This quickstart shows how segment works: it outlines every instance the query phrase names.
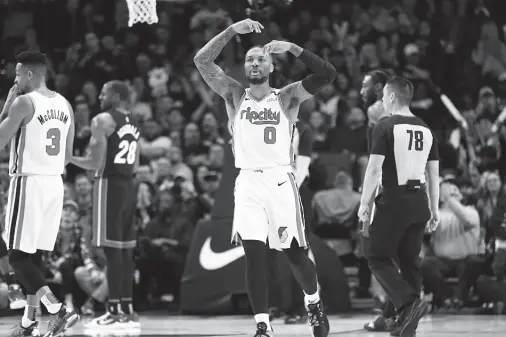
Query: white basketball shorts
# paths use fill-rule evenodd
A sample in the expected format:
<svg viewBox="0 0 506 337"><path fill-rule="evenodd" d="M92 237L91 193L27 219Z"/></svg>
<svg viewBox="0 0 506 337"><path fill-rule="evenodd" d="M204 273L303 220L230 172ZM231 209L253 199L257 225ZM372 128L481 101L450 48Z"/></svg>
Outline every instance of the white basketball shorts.
<svg viewBox="0 0 506 337"><path fill-rule="evenodd" d="M53 251L59 229L62 212L63 202L63 182L61 176L52 176L34 175L32 176L15 176L11 177L6 214L6 221L7 242L8 249L15 249L32 254L39 250Z"/></svg>
<svg viewBox="0 0 506 337"><path fill-rule="evenodd" d="M241 170L236 180L234 195L235 204L232 235L232 241L237 244L242 240L256 240L266 243L268 238L270 248L278 250L289 249L294 238L300 247L308 247L308 242L306 237L303 210L295 178L290 167L283 167L252 170Z"/></svg>

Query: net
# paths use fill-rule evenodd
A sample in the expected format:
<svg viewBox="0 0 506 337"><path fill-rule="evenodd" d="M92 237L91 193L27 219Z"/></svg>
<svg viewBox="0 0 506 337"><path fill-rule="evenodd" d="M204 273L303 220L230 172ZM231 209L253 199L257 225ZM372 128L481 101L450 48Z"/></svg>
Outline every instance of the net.
<svg viewBox="0 0 506 337"><path fill-rule="evenodd" d="M130 28L136 23L143 23L152 24L158 22L158 18L156 10L156 0L126 0L127 2L129 13L129 20L128 24Z"/></svg>

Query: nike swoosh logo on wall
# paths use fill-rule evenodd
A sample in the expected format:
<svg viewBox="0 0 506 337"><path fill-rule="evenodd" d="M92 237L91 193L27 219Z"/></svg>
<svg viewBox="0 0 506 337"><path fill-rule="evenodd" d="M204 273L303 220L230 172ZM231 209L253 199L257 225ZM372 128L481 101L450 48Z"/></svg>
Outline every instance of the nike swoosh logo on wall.
<svg viewBox="0 0 506 337"><path fill-rule="evenodd" d="M243 247L239 247L233 248L223 252L214 252L211 247L211 237L208 237L204 243L200 252L199 259L201 266L206 270L212 271L220 269L230 264L244 256L244 251Z"/></svg>
<svg viewBox="0 0 506 337"><path fill-rule="evenodd" d="M277 184L279 185L277 186L280 186L284 184L285 183L287 182L285 181Z"/></svg>

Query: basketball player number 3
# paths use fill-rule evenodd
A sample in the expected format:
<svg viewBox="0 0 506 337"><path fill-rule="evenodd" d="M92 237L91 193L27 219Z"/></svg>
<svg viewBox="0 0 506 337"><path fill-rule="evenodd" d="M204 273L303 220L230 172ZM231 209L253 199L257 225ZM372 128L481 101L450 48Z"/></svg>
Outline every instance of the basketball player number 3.
<svg viewBox="0 0 506 337"><path fill-rule="evenodd" d="M137 142L135 141L129 142L126 140L124 140L119 143L119 151L115 157L114 162L114 163L119 164L123 164L127 163L127 164L131 165L135 162L137 149Z"/></svg>
<svg viewBox="0 0 506 337"><path fill-rule="evenodd" d="M412 150L413 146L413 142L414 144L414 150L417 151L422 151L423 149L423 132L421 131L406 130L409 136L409 139L408 150Z"/></svg>
<svg viewBox="0 0 506 337"><path fill-rule="evenodd" d="M265 127L264 132L264 142L267 144L275 144L276 142L276 128L271 126L267 127Z"/></svg>
<svg viewBox="0 0 506 337"><path fill-rule="evenodd" d="M46 153L50 156L57 156L60 152L61 131L57 128L52 128L47 131L47 139L51 141L51 145L47 145L46 148Z"/></svg>

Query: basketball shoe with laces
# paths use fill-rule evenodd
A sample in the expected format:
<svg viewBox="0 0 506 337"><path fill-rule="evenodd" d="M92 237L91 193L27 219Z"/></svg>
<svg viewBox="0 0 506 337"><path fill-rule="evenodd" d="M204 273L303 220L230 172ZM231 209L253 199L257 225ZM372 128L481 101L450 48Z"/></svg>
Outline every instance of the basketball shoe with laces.
<svg viewBox="0 0 506 337"><path fill-rule="evenodd" d="M11 310L16 310L23 309L27 303L26 301L26 297L23 293L21 287L17 284L11 284L8 288L9 291L8 296L10 304L9 305Z"/></svg>
<svg viewBox="0 0 506 337"><path fill-rule="evenodd" d="M38 329L38 322L34 322L30 327L26 328L23 327L20 323L14 327L14 328L9 336L10 337L41 337L40 333Z"/></svg>
<svg viewBox="0 0 506 337"><path fill-rule="evenodd" d="M115 329L120 328L124 325L122 316L119 314L114 314L107 312L100 316L95 318L89 322L85 324L85 329Z"/></svg>
<svg viewBox="0 0 506 337"><path fill-rule="evenodd" d="M329 333L330 328L328 319L324 312L321 300L315 303L312 303L307 306L307 310L309 319L309 323L311 327L313 337L327 337Z"/></svg>
<svg viewBox="0 0 506 337"><path fill-rule="evenodd" d="M119 318L120 322L125 325L125 328L132 329L140 329L141 325L139 319L139 315L135 312L131 314L122 313Z"/></svg>
<svg viewBox="0 0 506 337"><path fill-rule="evenodd" d="M274 333L272 330L268 330L268 328L267 324L263 322L259 322L258 324L257 322L257 330L254 336L255 337L274 337Z"/></svg>
<svg viewBox="0 0 506 337"><path fill-rule="evenodd" d="M60 309L56 314L51 314L48 327L48 330L44 336L45 337L56 337L62 335L66 331L76 324L79 320L79 315L74 311L68 308L63 302Z"/></svg>
<svg viewBox="0 0 506 337"><path fill-rule="evenodd" d="M406 306L399 317L398 321L399 327L390 333L391 336L412 337L416 336L416 330L418 326L420 319L424 317L428 312L429 307L429 303L423 300L417 299L412 303Z"/></svg>

